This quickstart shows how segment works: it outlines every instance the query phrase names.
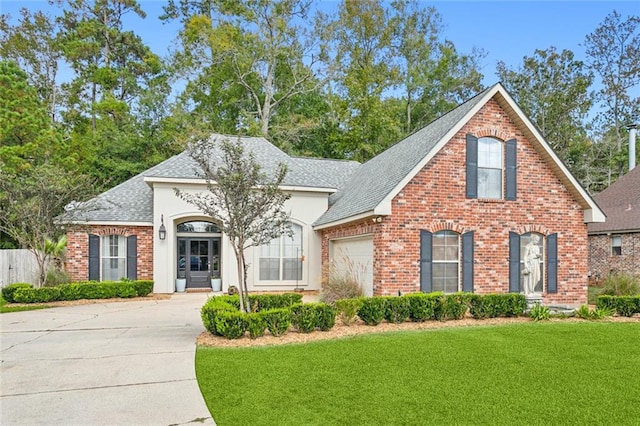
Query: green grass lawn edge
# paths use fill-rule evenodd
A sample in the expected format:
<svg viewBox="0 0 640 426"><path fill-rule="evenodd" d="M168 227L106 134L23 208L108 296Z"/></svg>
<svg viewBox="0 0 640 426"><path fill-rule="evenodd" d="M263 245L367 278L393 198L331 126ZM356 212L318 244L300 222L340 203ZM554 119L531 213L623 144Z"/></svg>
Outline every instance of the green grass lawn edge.
<svg viewBox="0 0 640 426"><path fill-rule="evenodd" d="M246 348L198 347L196 353L196 374L201 391L216 423L220 425L247 424L311 425L325 424L637 424L640 414L640 323L584 322L527 323L508 325L382 333L305 344Z"/></svg>

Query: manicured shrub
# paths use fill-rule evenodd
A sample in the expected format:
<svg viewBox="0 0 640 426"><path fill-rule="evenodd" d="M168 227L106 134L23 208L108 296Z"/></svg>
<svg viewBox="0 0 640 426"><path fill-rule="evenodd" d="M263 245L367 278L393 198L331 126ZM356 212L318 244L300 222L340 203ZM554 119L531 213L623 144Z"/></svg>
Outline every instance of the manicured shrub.
<svg viewBox="0 0 640 426"><path fill-rule="evenodd" d="M385 311L385 300L381 297L374 296L374 297L365 298L362 305L359 310L358 313L359 318L367 325L378 325L384 319Z"/></svg>
<svg viewBox="0 0 640 426"><path fill-rule="evenodd" d="M501 296L505 299L505 305L506 303L504 314L506 317L510 317L519 316L523 315L527 307L527 303L526 298L524 294L516 293L509 293Z"/></svg>
<svg viewBox="0 0 640 426"><path fill-rule="evenodd" d="M455 320L462 319L465 315L467 311L468 307L468 302L471 296L470 294L460 293L455 294L449 294L444 296L444 300L442 304L442 314L441 319L446 320L451 319Z"/></svg>
<svg viewBox="0 0 640 426"><path fill-rule="evenodd" d="M247 322L247 330L251 339L255 339L259 337L264 336L267 326L265 321L261 312L253 312L246 315Z"/></svg>
<svg viewBox="0 0 640 426"><path fill-rule="evenodd" d="M615 311L616 306L615 301L615 297L610 295L601 295L597 297L596 306L602 308L606 308L611 309Z"/></svg>
<svg viewBox="0 0 640 426"><path fill-rule="evenodd" d="M228 339L237 339L245 335L247 324L247 314L239 311L229 311L224 310L220 311L217 311L215 317L215 329L218 334Z"/></svg>
<svg viewBox="0 0 640 426"><path fill-rule="evenodd" d="M266 323L267 327L271 335L276 336L280 336L284 334L289 330L291 323L291 314L289 309L285 308L280 308L276 309L272 309L260 312Z"/></svg>
<svg viewBox="0 0 640 426"><path fill-rule="evenodd" d="M636 304L634 298L630 296L620 296L615 299L615 303L616 307L615 308L617 313L622 316L629 317L633 316L636 312Z"/></svg>
<svg viewBox="0 0 640 426"><path fill-rule="evenodd" d="M299 304L295 305L290 308L291 314L291 323L294 328L303 333L309 333L315 330L317 323L317 312L315 308L315 304L310 303L306 304Z"/></svg>
<svg viewBox="0 0 640 426"><path fill-rule="evenodd" d="M336 313L336 309L328 304L323 303L319 303L315 305L316 313L317 327L322 331L328 331L332 329L335 325Z"/></svg>
<svg viewBox="0 0 640 426"><path fill-rule="evenodd" d="M436 311L437 307L442 305L443 293L439 292L435 292L433 293L414 293L405 295L402 297L407 299L409 303L409 317L412 322L422 322L428 320L436 319Z"/></svg>
<svg viewBox="0 0 640 426"><path fill-rule="evenodd" d="M16 290L13 295L14 299L17 303L45 303L60 300L60 290L56 287L28 288L23 287Z"/></svg>
<svg viewBox="0 0 640 426"><path fill-rule="evenodd" d="M637 313L640 313L640 295L636 296L620 296L602 295L597 297L597 307L613 310L619 315L630 317Z"/></svg>
<svg viewBox="0 0 640 426"><path fill-rule="evenodd" d="M282 294L271 294L249 295L249 298L252 311L260 311L279 308L288 308L294 305L302 302L302 294L296 293L286 293Z"/></svg>
<svg viewBox="0 0 640 426"><path fill-rule="evenodd" d="M385 320L391 323L402 323L406 321L409 316L410 310L409 300L403 297L399 296L388 296L384 297L385 305L385 309L384 316Z"/></svg>
<svg viewBox="0 0 640 426"><path fill-rule="evenodd" d="M33 288L32 284L26 283L14 283L2 288L1 293L2 291L2 297L9 303L15 303L14 294L17 289L24 288Z"/></svg>
<svg viewBox="0 0 640 426"><path fill-rule="evenodd" d="M125 298L130 298L135 297L138 295L133 283L121 282L123 283L118 283L112 284L114 292L114 297Z"/></svg>
<svg viewBox="0 0 640 426"><path fill-rule="evenodd" d="M354 323L357 317L359 310L363 303L364 298L358 297L360 298L343 299L335 301L336 308L338 313L338 316L344 325L350 325Z"/></svg>
<svg viewBox="0 0 640 426"><path fill-rule="evenodd" d="M154 280L137 280L132 282L133 287L134 286L137 296L142 297L148 296L153 290Z"/></svg>
<svg viewBox="0 0 640 426"><path fill-rule="evenodd" d="M509 317L522 315L526 309L526 299L524 295L516 293L508 293L506 294L496 294L478 295L476 294L469 296L469 310L474 318L479 319L501 317Z"/></svg>
<svg viewBox="0 0 640 426"><path fill-rule="evenodd" d="M224 299L226 297L223 296L209 298L207 301L201 308L201 317L204 326L212 335L221 335L216 328L216 320L218 313L223 311L232 312L238 312L238 309L233 306L229 301Z"/></svg>
<svg viewBox="0 0 640 426"><path fill-rule="evenodd" d="M57 287L60 291L60 300L70 301L75 300L80 300L80 284L76 283L71 283L69 284L62 284Z"/></svg>

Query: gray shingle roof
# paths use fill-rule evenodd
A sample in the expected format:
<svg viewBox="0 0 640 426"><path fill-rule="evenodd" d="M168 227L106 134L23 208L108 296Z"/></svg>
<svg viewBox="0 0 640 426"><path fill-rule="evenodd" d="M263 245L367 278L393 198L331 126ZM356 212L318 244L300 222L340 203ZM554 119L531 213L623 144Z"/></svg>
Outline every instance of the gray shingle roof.
<svg viewBox="0 0 640 426"><path fill-rule="evenodd" d="M588 232L593 234L609 232L621 232L636 231L640 230L640 167L636 167L620 178L616 182L600 193L594 196L595 200L607 216L605 223L588 223Z"/></svg>
<svg viewBox="0 0 640 426"><path fill-rule="evenodd" d="M164 161L140 174L84 203L87 208L64 214L62 220L72 222L118 222L129 223L134 222L151 224L153 220L153 191L144 178L169 178L185 180L200 179L196 173L196 164L185 151ZM256 160L268 175L273 175L279 163L284 163L289 169L282 185L300 187L338 189L361 164L351 161L291 157L263 138L259 137L242 137L241 140L247 152L253 152ZM214 158L221 159L218 149L214 153ZM212 135L213 139L221 135Z"/></svg>
<svg viewBox="0 0 640 426"><path fill-rule="evenodd" d="M320 217L313 225L322 225L346 219L353 216L373 211L385 198L430 152L453 127L457 124L484 98L484 94L493 88L489 88L447 113L420 130L412 134L362 165L353 175L351 179L336 193L331 196L330 200L332 204L331 208Z"/></svg>

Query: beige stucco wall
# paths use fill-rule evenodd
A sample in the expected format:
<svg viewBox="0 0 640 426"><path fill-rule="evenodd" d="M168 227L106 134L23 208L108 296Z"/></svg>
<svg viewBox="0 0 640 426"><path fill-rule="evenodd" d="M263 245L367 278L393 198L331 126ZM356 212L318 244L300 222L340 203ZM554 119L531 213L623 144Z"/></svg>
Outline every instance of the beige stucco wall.
<svg viewBox="0 0 640 426"><path fill-rule="evenodd" d="M321 267L321 239L319 234L313 231L311 224L328 208L328 193L302 189L290 190L291 198L285 203L284 210L290 213L291 221L301 226L303 230L303 248L305 259L303 266L302 280L298 282L292 281L258 281L259 248L249 248L245 253L246 260L249 265L248 278L249 291L292 290L297 286L309 290L320 289ZM174 187L179 187L182 191L195 192L206 191L206 186L199 184L179 184L168 182L152 182L154 190L154 263L154 293L173 293L175 289L177 246L176 225L189 220L210 220L192 206L175 195ZM237 285L239 281L234 253L227 236L223 234L221 241L221 275L224 292L231 285ZM157 236L163 214L167 235L163 242Z"/></svg>

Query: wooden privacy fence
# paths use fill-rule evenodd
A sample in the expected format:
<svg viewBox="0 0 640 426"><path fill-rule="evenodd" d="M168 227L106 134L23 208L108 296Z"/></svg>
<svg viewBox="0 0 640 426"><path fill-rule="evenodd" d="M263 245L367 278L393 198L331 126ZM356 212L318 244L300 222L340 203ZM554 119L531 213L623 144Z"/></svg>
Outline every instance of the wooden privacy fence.
<svg viewBox="0 0 640 426"><path fill-rule="evenodd" d="M0 250L0 287L4 287L10 284L21 282L31 283L36 286L37 282L37 272L38 268L36 258L29 250L23 249L17 249L13 250Z"/></svg>

